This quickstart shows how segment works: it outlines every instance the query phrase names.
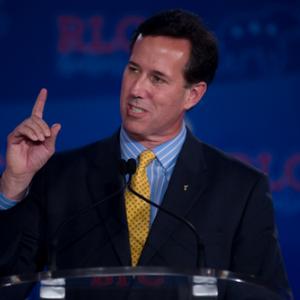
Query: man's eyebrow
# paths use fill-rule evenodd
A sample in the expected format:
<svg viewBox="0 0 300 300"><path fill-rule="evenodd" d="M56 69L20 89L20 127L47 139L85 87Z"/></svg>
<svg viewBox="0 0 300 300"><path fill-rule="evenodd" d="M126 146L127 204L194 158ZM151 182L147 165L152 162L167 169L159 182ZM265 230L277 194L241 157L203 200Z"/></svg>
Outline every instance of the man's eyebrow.
<svg viewBox="0 0 300 300"><path fill-rule="evenodd" d="M166 78L167 79L169 79L169 77L164 73L157 70L153 70L151 73L154 75L155 75Z"/></svg>
<svg viewBox="0 0 300 300"><path fill-rule="evenodd" d="M153 69L155 70L151 70L151 74L162 77L166 79L170 80L170 77L166 74L158 70L157 70ZM140 68L140 65L133 61L129 60L128 65L129 65Z"/></svg>
<svg viewBox="0 0 300 300"><path fill-rule="evenodd" d="M139 65L133 61L129 61L128 64L128 65L132 65L136 67L139 67Z"/></svg>

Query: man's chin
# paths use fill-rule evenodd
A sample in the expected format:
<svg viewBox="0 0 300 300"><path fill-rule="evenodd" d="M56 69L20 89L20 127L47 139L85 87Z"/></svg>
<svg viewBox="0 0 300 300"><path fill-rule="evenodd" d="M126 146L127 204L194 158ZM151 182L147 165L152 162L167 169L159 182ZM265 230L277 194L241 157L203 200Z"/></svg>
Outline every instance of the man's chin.
<svg viewBox="0 0 300 300"><path fill-rule="evenodd" d="M122 125L127 134L132 138L136 140L141 140L145 137L146 133L144 126L137 126L133 124L123 123Z"/></svg>

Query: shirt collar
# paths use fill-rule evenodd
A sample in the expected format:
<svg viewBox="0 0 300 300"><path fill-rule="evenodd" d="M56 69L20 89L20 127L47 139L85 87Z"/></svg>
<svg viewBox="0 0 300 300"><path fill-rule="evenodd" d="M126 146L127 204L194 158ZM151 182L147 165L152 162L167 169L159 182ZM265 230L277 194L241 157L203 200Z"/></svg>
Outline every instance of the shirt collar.
<svg viewBox="0 0 300 300"><path fill-rule="evenodd" d="M156 156L157 161L161 164L164 169L166 170L172 166L175 162L178 156L186 137L186 131L187 133L186 127L184 122L179 133L173 138L156 147L152 150ZM138 142L134 140L128 135L123 127L121 127L120 136L120 141L121 155L122 159L129 160L127 159L133 158L137 160L137 158L140 154L142 152L147 149L143 145Z"/></svg>

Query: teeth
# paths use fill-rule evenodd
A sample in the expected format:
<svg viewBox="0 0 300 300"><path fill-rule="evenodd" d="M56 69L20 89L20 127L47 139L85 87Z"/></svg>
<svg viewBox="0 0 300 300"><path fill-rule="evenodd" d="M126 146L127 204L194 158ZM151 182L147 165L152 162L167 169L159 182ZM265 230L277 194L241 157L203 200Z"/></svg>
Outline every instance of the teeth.
<svg viewBox="0 0 300 300"><path fill-rule="evenodd" d="M143 110L139 108L133 107L132 106L131 110L136 113L140 113L144 111Z"/></svg>

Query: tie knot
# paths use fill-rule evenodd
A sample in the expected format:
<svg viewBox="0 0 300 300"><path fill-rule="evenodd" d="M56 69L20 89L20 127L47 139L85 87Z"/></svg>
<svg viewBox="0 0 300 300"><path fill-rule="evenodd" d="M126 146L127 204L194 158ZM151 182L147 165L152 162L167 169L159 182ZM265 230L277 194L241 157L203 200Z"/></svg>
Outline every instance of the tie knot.
<svg viewBox="0 0 300 300"><path fill-rule="evenodd" d="M142 152L139 157L139 167L143 168L148 167L146 166L152 162L155 158L155 154L150 150L146 150Z"/></svg>

